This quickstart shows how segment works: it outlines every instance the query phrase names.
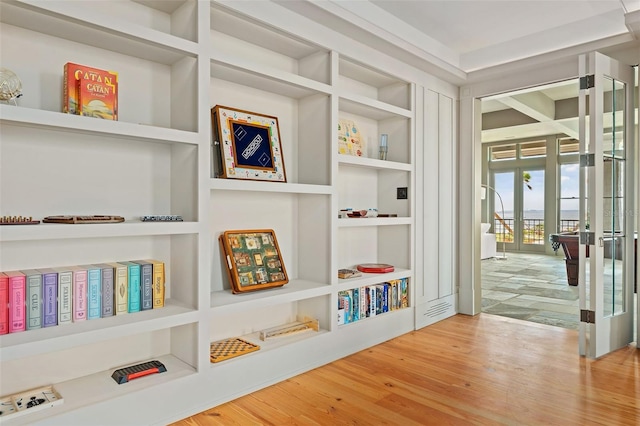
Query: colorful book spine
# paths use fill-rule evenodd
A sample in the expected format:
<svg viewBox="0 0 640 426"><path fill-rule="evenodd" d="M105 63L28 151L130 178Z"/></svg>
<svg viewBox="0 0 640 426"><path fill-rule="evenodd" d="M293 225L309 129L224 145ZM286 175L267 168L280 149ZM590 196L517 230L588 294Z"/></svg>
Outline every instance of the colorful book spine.
<svg viewBox="0 0 640 426"><path fill-rule="evenodd" d="M353 306L352 311L353 321L356 321L360 319L360 299L359 295L360 289L358 288L354 288L352 292L353 292L352 305Z"/></svg>
<svg viewBox="0 0 640 426"><path fill-rule="evenodd" d="M128 277L128 313L140 312L141 308L141 288L140 265L136 263L128 261L121 262L118 262L127 266L128 270L127 279Z"/></svg>
<svg viewBox="0 0 640 426"><path fill-rule="evenodd" d="M367 287L363 287L361 288L360 289L360 318L365 318L367 317L368 305L367 301L368 297Z"/></svg>
<svg viewBox="0 0 640 426"><path fill-rule="evenodd" d="M22 272L16 271L8 271L10 272L5 272L8 277L9 299L9 333L25 331L26 327L25 296L26 298L26 277Z"/></svg>
<svg viewBox="0 0 640 426"><path fill-rule="evenodd" d="M401 283L401 296L400 307L402 308L406 308L409 306L408 295L408 278L402 278Z"/></svg>
<svg viewBox="0 0 640 426"><path fill-rule="evenodd" d="M83 321L87 319L87 269L77 266L71 267L73 275L72 293L73 299L73 305L72 309L73 315L73 322Z"/></svg>
<svg viewBox="0 0 640 426"><path fill-rule="evenodd" d="M82 266L87 269L87 320L96 319L101 318L102 282L102 269L94 265Z"/></svg>
<svg viewBox="0 0 640 426"><path fill-rule="evenodd" d="M22 271L25 275L26 285L26 329L28 330L37 329L42 327L43 306L43 285L42 274L36 270L24 270Z"/></svg>
<svg viewBox="0 0 640 426"><path fill-rule="evenodd" d="M101 309L101 317L109 317L114 315L114 267L107 264L96 265L101 269L102 294Z"/></svg>
<svg viewBox="0 0 640 426"><path fill-rule="evenodd" d="M370 286L369 288L368 286L369 300L368 298L369 304L368 309L369 317L376 316L377 312L376 308L377 296L376 294L377 290L376 286Z"/></svg>
<svg viewBox="0 0 640 426"><path fill-rule="evenodd" d="M73 300L72 296L73 292L73 271L68 268L56 268L58 275L58 324L60 325L71 324L73 316Z"/></svg>
<svg viewBox="0 0 640 426"><path fill-rule="evenodd" d="M43 291L43 327L47 327L56 326L58 323L58 315L57 310L58 300L57 296L58 288L58 273L54 270L50 268L38 270L42 273Z"/></svg>
<svg viewBox="0 0 640 426"><path fill-rule="evenodd" d="M4 272L0 272L0 335L7 334L9 331L9 307L8 309L9 301L9 280L8 276Z"/></svg>
<svg viewBox="0 0 640 426"><path fill-rule="evenodd" d="M128 266L120 263L110 263L107 265L113 266L114 270L114 287L115 295L114 299L115 309L115 315L128 314Z"/></svg>
<svg viewBox="0 0 640 426"><path fill-rule="evenodd" d="M148 260L153 264L153 309L164 307L165 303L165 266L164 262L157 260L152 259Z"/></svg>
<svg viewBox="0 0 640 426"><path fill-rule="evenodd" d="M140 265L141 294L141 310L148 310L153 308L153 264L146 260L139 260L132 262Z"/></svg>

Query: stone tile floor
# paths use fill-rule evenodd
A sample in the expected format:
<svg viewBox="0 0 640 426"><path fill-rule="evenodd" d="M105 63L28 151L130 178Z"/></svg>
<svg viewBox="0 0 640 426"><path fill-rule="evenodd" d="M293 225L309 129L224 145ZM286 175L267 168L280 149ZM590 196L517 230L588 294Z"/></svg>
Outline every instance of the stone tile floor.
<svg viewBox="0 0 640 426"><path fill-rule="evenodd" d="M482 282L482 312L571 329L578 330L579 322L579 295L577 286L568 286L564 258L563 254L553 255L522 253L507 253L505 261L493 258L481 260ZM605 264L605 276L611 277L612 270ZM610 302L612 292L605 291L605 302ZM636 295L634 295L634 312L638 312ZM616 292L616 300L621 301L620 293ZM634 313L634 328L638 323Z"/></svg>
<svg viewBox="0 0 640 426"><path fill-rule="evenodd" d="M482 277L482 312L571 329L578 330L579 306L578 288L567 284L564 256L560 254L556 256L540 254L516 253L507 253L507 260L487 259L481 261Z"/></svg>

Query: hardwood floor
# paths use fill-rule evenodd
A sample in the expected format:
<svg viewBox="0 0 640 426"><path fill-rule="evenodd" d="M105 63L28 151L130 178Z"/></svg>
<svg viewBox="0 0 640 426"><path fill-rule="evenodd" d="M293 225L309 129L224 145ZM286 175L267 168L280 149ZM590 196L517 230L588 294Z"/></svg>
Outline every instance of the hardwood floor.
<svg viewBox="0 0 640 426"><path fill-rule="evenodd" d="M598 360L579 357L577 347L578 331L480 313L474 317L459 315L420 330L415 331L178 422L174 426L235 425L560 425L640 425L640 350L631 345Z"/></svg>

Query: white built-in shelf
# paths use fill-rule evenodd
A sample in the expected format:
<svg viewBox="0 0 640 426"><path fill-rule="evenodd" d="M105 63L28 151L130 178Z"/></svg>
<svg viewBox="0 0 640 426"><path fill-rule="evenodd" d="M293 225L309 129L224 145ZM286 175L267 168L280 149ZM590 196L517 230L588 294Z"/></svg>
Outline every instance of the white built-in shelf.
<svg viewBox="0 0 640 426"><path fill-rule="evenodd" d="M158 330L196 322L198 317L194 308L172 299L167 299L163 308L153 309L109 317L83 321L9 334L0 336L0 358L4 361L24 357L26 353L30 356L48 353L126 336Z"/></svg>
<svg viewBox="0 0 640 426"><path fill-rule="evenodd" d="M234 294L229 290L217 291L211 293L211 302L212 312L216 314L226 314L247 311L257 307L263 307L277 304L294 302L300 300L326 295L330 293L331 289L329 285L305 280L293 279L288 283L281 287L274 288L253 292Z"/></svg>
<svg viewBox="0 0 640 426"><path fill-rule="evenodd" d="M329 94L333 91L329 85L288 72L262 65L245 58L233 57L217 52L213 52L210 69L212 77L261 90L295 99L299 99L316 94Z"/></svg>
<svg viewBox="0 0 640 426"><path fill-rule="evenodd" d="M128 220L122 223L84 224L61 224L43 223L31 225L0 225L0 242L16 241L82 238L97 238L164 235L195 234L200 230L199 222L143 222L139 220Z"/></svg>
<svg viewBox="0 0 640 426"><path fill-rule="evenodd" d="M413 166L411 164L393 161L381 160L374 158L361 157L350 155L338 154L338 161L340 165L344 165L362 167L381 170L396 170L409 172L413 170Z"/></svg>
<svg viewBox="0 0 640 426"><path fill-rule="evenodd" d="M118 121L102 120L94 118L30 108L18 107L4 104L0 104L0 123L17 125L78 133L95 136L102 136L162 143L190 144L197 145L199 141L198 133L174 129Z"/></svg>
<svg viewBox="0 0 640 426"><path fill-rule="evenodd" d="M361 217L355 218L342 218L338 219L338 226L346 228L351 227L385 226L409 225L412 224L412 218L408 217L377 217L373 218Z"/></svg>
<svg viewBox="0 0 640 426"><path fill-rule="evenodd" d="M317 185L293 183L275 182L265 182L234 179L212 178L210 181L211 185L211 189L215 190L232 191L244 191L271 192L299 194L319 194L330 195L333 191L333 187L326 185Z"/></svg>
<svg viewBox="0 0 640 426"><path fill-rule="evenodd" d="M6 23L45 34L73 41L80 41L85 45L115 51L132 57L144 59L167 65L173 64L186 56L195 57L199 47L195 42L131 22L115 19L107 13L101 13L86 7L76 7L76 2L20 0L15 2L0 2L0 19Z"/></svg>
<svg viewBox="0 0 640 426"><path fill-rule="evenodd" d="M233 368L235 364L245 361L251 361L251 356L259 356L268 351L277 350L281 348L286 348L287 350L296 349L291 347L293 346L304 343L311 339L315 339L320 336L324 336L328 331L320 328L319 331L310 331L283 337L274 338L266 340L260 340L260 331L243 335L237 337L260 346L259 350L215 363L211 363L211 369Z"/></svg>
<svg viewBox="0 0 640 426"><path fill-rule="evenodd" d="M387 103L372 99L356 94L341 93L339 101L339 110L362 116L368 117L375 120L381 120L401 117L410 118L414 115L411 110L398 107Z"/></svg>
<svg viewBox="0 0 640 426"><path fill-rule="evenodd" d="M30 414L26 417L22 417L18 420L32 423L49 419L53 416L64 414L88 406L105 402L128 395L157 387L196 374L196 369L173 355L166 354L152 358L158 360L166 367L167 371L163 373L153 374L144 377L144 379L134 380L122 385L118 385L111 376L116 369L133 365L139 362L133 362L126 365L121 365L86 376L54 384L55 389L64 397L64 403L51 408ZM24 424L20 422L8 424ZM101 422L96 418L96 424ZM148 360L138 361L145 362Z"/></svg>
<svg viewBox="0 0 640 426"><path fill-rule="evenodd" d="M339 291L368 286L383 283L390 280L394 280L403 278L412 277L413 271L409 269L399 268L395 268L394 272L384 273L362 273L362 276L353 278L343 279L339 279L339 286L337 290ZM408 285L414 285L411 281Z"/></svg>

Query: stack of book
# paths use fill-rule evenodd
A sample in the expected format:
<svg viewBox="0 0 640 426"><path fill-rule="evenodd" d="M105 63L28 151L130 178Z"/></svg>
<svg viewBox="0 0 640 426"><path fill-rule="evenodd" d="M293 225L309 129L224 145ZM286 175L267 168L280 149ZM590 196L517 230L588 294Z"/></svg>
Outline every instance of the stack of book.
<svg viewBox="0 0 640 426"><path fill-rule="evenodd" d="M391 311L408 307L408 278L403 278L374 285L346 290L338 292L338 325L354 322L366 318L378 315Z"/></svg>
<svg viewBox="0 0 640 426"><path fill-rule="evenodd" d="M101 264L10 271L0 272L0 334L5 334L84 321L160 308L165 305L165 267L162 261L150 259L146 260L123 261Z"/></svg>

